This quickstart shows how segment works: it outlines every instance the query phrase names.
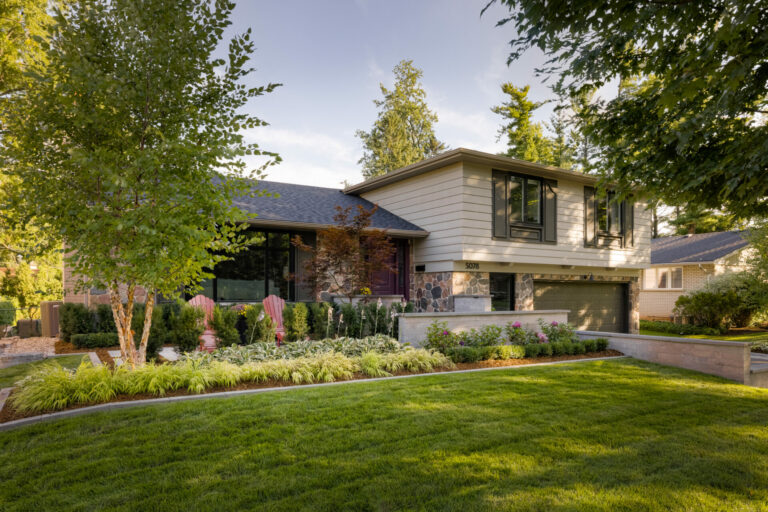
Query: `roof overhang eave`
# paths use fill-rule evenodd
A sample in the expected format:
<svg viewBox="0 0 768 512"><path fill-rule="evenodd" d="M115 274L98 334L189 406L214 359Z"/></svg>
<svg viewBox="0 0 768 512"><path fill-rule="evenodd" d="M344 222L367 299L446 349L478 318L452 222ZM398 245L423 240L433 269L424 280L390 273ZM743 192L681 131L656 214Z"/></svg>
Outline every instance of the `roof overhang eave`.
<svg viewBox="0 0 768 512"><path fill-rule="evenodd" d="M250 225L257 227L272 228L272 229L283 228L289 229L315 231L329 228L335 226L331 224L322 224L290 221L286 221L263 219L255 218L248 221ZM379 230L384 231L390 236L402 238L424 238L429 235L429 231L419 230L407 230L399 229L377 228L373 227L369 230Z"/></svg>

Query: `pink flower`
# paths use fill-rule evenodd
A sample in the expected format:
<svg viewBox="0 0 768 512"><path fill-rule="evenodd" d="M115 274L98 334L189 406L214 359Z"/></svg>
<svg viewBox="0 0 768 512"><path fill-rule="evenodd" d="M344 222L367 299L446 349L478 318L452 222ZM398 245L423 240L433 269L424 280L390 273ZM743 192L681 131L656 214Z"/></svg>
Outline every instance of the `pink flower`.
<svg viewBox="0 0 768 512"><path fill-rule="evenodd" d="M447 336L449 333L447 330L444 330L443 333L443 335Z"/></svg>
<svg viewBox="0 0 768 512"><path fill-rule="evenodd" d="M558 322L556 321L552 321L551 324L553 326L557 326L558 324Z"/></svg>
<svg viewBox="0 0 768 512"><path fill-rule="evenodd" d="M548 341L546 334L542 333L538 333L537 335L539 339L539 343L547 343Z"/></svg>
<svg viewBox="0 0 768 512"><path fill-rule="evenodd" d="M514 328L521 328L521 323L518 321L517 321L511 326Z"/></svg>

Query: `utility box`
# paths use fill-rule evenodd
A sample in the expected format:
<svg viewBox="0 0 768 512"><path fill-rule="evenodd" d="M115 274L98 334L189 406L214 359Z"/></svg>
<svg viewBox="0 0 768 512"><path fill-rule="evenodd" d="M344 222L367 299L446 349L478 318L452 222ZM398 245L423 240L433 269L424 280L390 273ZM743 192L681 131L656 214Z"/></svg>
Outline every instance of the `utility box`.
<svg viewBox="0 0 768 512"><path fill-rule="evenodd" d="M61 301L44 301L40 303L41 321L41 335L44 337L57 337L59 333L59 314L60 306L64 303Z"/></svg>
<svg viewBox="0 0 768 512"><path fill-rule="evenodd" d="M27 338L40 336L40 321L35 319L21 319L17 321L18 335L21 338Z"/></svg>

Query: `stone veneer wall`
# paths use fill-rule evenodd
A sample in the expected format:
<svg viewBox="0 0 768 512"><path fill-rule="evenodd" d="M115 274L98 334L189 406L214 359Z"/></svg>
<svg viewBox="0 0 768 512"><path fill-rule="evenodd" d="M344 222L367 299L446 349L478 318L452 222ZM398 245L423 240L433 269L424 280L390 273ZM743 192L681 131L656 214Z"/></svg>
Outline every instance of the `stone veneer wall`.
<svg viewBox="0 0 768 512"><path fill-rule="evenodd" d="M453 304L451 300L453 295L490 295L490 285L489 272L449 272L422 272L413 274L412 283L412 292L411 296L417 312L444 312L453 310Z"/></svg>
<svg viewBox="0 0 768 512"><path fill-rule="evenodd" d="M514 293L515 293L514 302L514 309L520 311L534 310L534 293L533 274L515 274Z"/></svg>

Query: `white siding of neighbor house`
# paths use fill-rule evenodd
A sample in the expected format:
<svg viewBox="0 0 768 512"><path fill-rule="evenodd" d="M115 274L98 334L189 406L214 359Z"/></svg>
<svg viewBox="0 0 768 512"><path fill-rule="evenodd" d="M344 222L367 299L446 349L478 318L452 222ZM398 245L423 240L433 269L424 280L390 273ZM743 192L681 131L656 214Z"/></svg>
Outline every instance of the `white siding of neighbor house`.
<svg viewBox="0 0 768 512"><path fill-rule="evenodd" d="M461 228L462 169L460 163L389 185L364 193L362 197L399 216L415 224L430 233L427 238L416 240L414 250L414 262L419 263L458 260L462 258L461 238L457 236Z"/></svg>
<svg viewBox="0 0 768 512"><path fill-rule="evenodd" d="M565 265L581 267L615 267L627 269L640 269L650 265L650 213L640 204L635 205L635 247L628 249L601 249L584 247L584 184L558 179L557 194L557 218L558 240L556 244L523 243L492 239L492 168L464 162L397 182L362 194L364 198L419 226L430 233L427 238L415 241L414 263L422 263L455 261L498 262L544 265Z"/></svg>
<svg viewBox="0 0 768 512"><path fill-rule="evenodd" d="M641 204L635 204L634 223L634 247L625 249L584 248L584 184L558 179L555 191L557 195L557 244L545 244L494 240L492 236L492 168L464 163L463 170L462 225L463 260L472 261L503 261L517 263L629 268L638 269L650 266L650 212Z"/></svg>

